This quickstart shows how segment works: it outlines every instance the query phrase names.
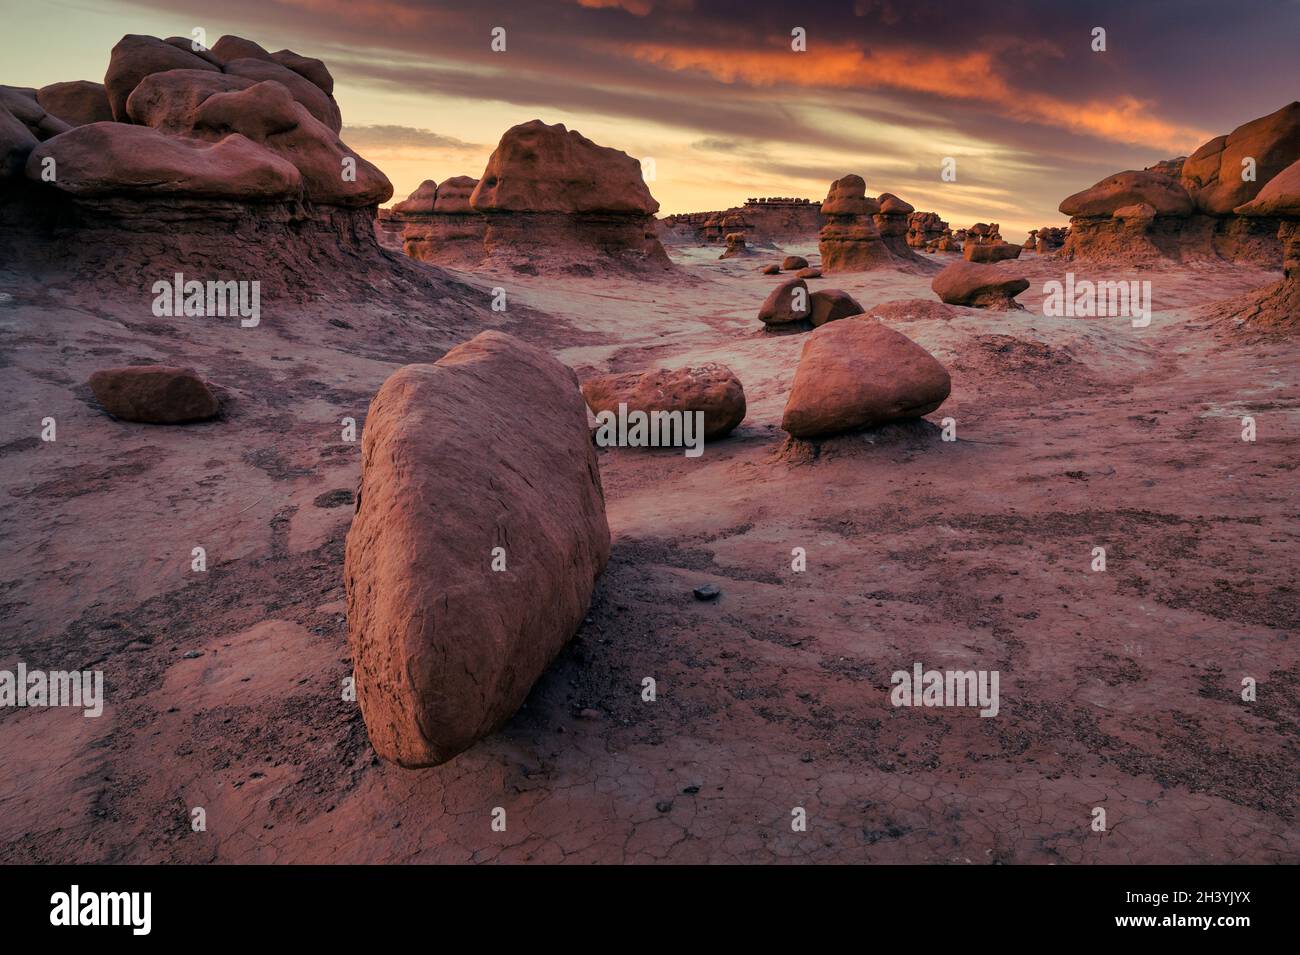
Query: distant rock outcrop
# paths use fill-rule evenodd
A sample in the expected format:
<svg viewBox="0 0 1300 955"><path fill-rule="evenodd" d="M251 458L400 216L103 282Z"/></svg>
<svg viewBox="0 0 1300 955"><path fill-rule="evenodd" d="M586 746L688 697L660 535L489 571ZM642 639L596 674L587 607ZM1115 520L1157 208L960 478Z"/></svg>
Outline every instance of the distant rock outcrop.
<svg viewBox="0 0 1300 955"><path fill-rule="evenodd" d="M717 211L676 214L660 219L666 240L687 243L711 244L723 241L728 231L744 231L751 242L766 244L813 239L825 223L818 204L802 198L749 198L743 206Z"/></svg>
<svg viewBox="0 0 1300 955"><path fill-rule="evenodd" d="M1070 230L1062 251L1066 257L1096 260L1228 260L1275 266L1281 259L1278 216L1237 214L1236 209L1254 198L1283 169L1300 158L1300 102L1293 102L1269 115L1250 121L1227 134L1211 140L1184 159L1166 161L1146 169L1121 172L1063 200L1059 211L1071 216Z"/></svg>
<svg viewBox="0 0 1300 955"><path fill-rule="evenodd" d="M422 261L461 268L472 268L481 263L485 255L484 242L487 224L485 217L472 209L469 200L479 181L469 176L455 176L439 184L426 179L407 199L397 203L380 218L380 230L397 232L401 247L407 255Z"/></svg>
<svg viewBox="0 0 1300 955"><path fill-rule="evenodd" d="M642 178L639 161L618 150L599 145L560 124L550 126L537 119L511 128L503 135L471 197L470 208L486 217L484 248L488 261L521 271L562 271L586 275L610 268L641 272L671 270L671 264L655 233L654 216L659 207Z"/></svg>
<svg viewBox="0 0 1300 955"><path fill-rule="evenodd" d="M946 234L950 234L948 223L942 220L936 212L912 212L907 219L907 243L910 248L935 251L938 243Z"/></svg>

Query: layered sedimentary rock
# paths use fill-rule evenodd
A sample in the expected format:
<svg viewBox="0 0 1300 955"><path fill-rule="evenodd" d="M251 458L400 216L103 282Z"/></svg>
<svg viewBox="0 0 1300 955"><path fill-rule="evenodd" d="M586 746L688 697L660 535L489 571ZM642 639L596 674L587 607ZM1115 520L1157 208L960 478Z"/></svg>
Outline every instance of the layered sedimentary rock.
<svg viewBox="0 0 1300 955"><path fill-rule="evenodd" d="M588 274L609 268L656 272L672 267L656 235L654 217L659 207L643 180L639 161L616 149L600 146L560 124L548 125L536 120L512 128L503 135L470 199L470 208L486 217L484 251L491 263L528 271L563 271Z"/></svg>
<svg viewBox="0 0 1300 955"><path fill-rule="evenodd" d="M874 199L867 198L865 181L859 176L850 174L832 183L821 209L828 221L819 234L819 249L825 273L863 271L893 266L894 257L884 242L873 218L880 210L880 204Z"/></svg>
<svg viewBox="0 0 1300 955"><path fill-rule="evenodd" d="M710 244L723 241L727 231L744 231L751 242L765 244L813 239L825 223L819 206L806 198L749 198L743 206L716 211L676 214L660 219L666 235L674 241Z"/></svg>
<svg viewBox="0 0 1300 955"><path fill-rule="evenodd" d="M908 239L910 217L915 211L913 206L890 193L885 192L877 198L881 210L873 216L873 220L886 246L897 258L907 261L916 259Z"/></svg>
<svg viewBox="0 0 1300 955"><path fill-rule="evenodd" d="M434 365L405 365L385 382L370 405L363 439L361 480L345 555L349 640L360 707L372 744L381 757L409 768L444 763L507 721L523 703L532 685L579 627L609 555L610 539L597 460L576 375L542 350L491 330L448 352Z"/></svg>
<svg viewBox="0 0 1300 955"><path fill-rule="evenodd" d="M1229 303L1224 312L1235 321L1259 330L1293 332L1300 330L1300 159L1273 177L1251 201L1234 208L1234 215L1280 222L1278 237L1283 249L1283 277L1281 281L1244 297L1241 301Z"/></svg>
<svg viewBox="0 0 1300 955"><path fill-rule="evenodd" d="M396 204L381 218L385 224L380 228L399 231L401 247L407 255L423 261L456 267L469 268L478 265L485 256L486 218L472 209L469 200L479 180L466 176L455 176L440 184L427 179L406 199Z"/></svg>
<svg viewBox="0 0 1300 955"><path fill-rule="evenodd" d="M244 55L222 57L214 50L194 49L189 40L130 35L114 46L103 86L78 81L0 96L0 193L0 251L39 267L86 267L110 281L138 281L131 265L147 262L152 270L249 270L269 289L302 283L302 276L339 275L337 264L380 253L373 228L376 206L392 194L387 177L339 140L337 108L327 89L333 83L322 63L287 51L268 55L250 41L224 37L221 47ZM41 98L70 117L66 123L40 106ZM249 60L267 67L228 70Z"/></svg>
<svg viewBox="0 0 1300 955"><path fill-rule="evenodd" d="M939 408L950 392L950 375L928 351L897 331L866 317L832 322L814 330L804 345L780 426L794 437L808 439L828 436L928 414Z"/></svg>
<svg viewBox="0 0 1300 955"><path fill-rule="evenodd" d="M1224 259L1276 266L1281 259L1281 246L1277 236L1281 221L1276 216L1239 214L1234 210L1253 199L1276 174L1300 158L1300 102L1294 102L1268 115L1251 121L1226 134L1210 140L1185 159L1165 161L1147 169L1121 172L1063 200L1059 210L1072 217L1063 255L1096 260L1191 260Z"/></svg>
<svg viewBox="0 0 1300 955"><path fill-rule="evenodd" d="M594 413L607 411L618 415L620 403L629 411L658 412L704 412L704 440L711 441L724 437L743 421L746 411L746 399L741 381L727 366L717 363L706 364L673 370L663 369L641 373L634 372L597 377L585 381L582 386L583 396Z"/></svg>

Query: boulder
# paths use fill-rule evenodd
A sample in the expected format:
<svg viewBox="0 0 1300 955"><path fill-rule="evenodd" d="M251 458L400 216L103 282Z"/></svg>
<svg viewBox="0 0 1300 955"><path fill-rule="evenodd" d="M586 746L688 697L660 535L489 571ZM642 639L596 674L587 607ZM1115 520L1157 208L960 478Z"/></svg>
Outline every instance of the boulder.
<svg viewBox="0 0 1300 955"><path fill-rule="evenodd" d="M831 321L861 314L865 311L860 304L848 293L838 289L827 289L814 292L810 295L811 321L816 328Z"/></svg>
<svg viewBox="0 0 1300 955"><path fill-rule="evenodd" d="M305 198L319 204L349 206L372 206L388 200L392 194L392 184L379 169L347 147L330 127L320 121L278 81L256 83L245 90L213 94L204 100L193 112L193 134L210 139L223 138L232 133L241 134L295 165L301 174ZM352 178L346 180L342 175L345 160L351 160Z"/></svg>
<svg viewBox="0 0 1300 955"><path fill-rule="evenodd" d="M758 317L766 326L780 326L804 320L811 315L810 297L806 283L803 279L794 278L785 281L775 287L767 297L760 308Z"/></svg>
<svg viewBox="0 0 1300 955"><path fill-rule="evenodd" d="M1300 158L1273 177L1263 186L1253 200L1237 207L1233 210L1238 215L1290 218L1300 218Z"/></svg>
<svg viewBox="0 0 1300 955"><path fill-rule="evenodd" d="M0 107L26 126L31 134L37 139L42 141L69 130L71 126L58 117L51 114L39 104L37 90L30 88L21 88L9 86L0 86Z"/></svg>
<svg viewBox="0 0 1300 955"><path fill-rule="evenodd" d="M620 404L625 404L628 411L704 412L704 437L706 441L716 440L731 432L745 418L746 401L742 383L727 366L715 362L674 370L662 369L641 373L636 372L610 375L590 379L583 383L582 392L593 413L608 411L618 415Z"/></svg>
<svg viewBox="0 0 1300 955"><path fill-rule="evenodd" d="M195 70L171 70L149 75L140 81L127 99L126 106L127 117L133 123L152 127L171 136L194 136L203 134L195 130L195 110L213 94L243 91L257 84L253 80L221 73Z"/></svg>
<svg viewBox="0 0 1300 955"><path fill-rule="evenodd" d="M1272 113L1241 125L1225 136L1219 136L1202 145L1183 162L1181 169L1181 185L1190 196L1198 211L1213 215L1229 215L1234 208L1251 200L1280 171L1300 158L1300 101L1295 101ZM1254 160L1254 179L1242 179L1246 160Z"/></svg>
<svg viewBox="0 0 1300 955"><path fill-rule="evenodd" d="M828 323L812 331L804 345L780 426L796 438L812 439L879 425L895 420L920 417L937 409L950 394L950 379L946 370L930 353L904 335L866 317Z"/></svg>
<svg viewBox="0 0 1300 955"><path fill-rule="evenodd" d="M285 87L296 101L303 105L311 114L336 135L341 129L341 114L336 102L317 85L294 71L271 60L265 60L249 57L226 61L224 68L226 73L259 82L274 81Z"/></svg>
<svg viewBox="0 0 1300 955"><path fill-rule="evenodd" d="M106 89L103 84L85 81L71 81L51 84L41 88L37 95L37 101L45 110L73 127L101 121L113 121L113 116Z"/></svg>
<svg viewBox="0 0 1300 955"><path fill-rule="evenodd" d="M771 275L779 274L781 271L780 265L776 263L772 263L763 267L761 270L762 274Z"/></svg>
<svg viewBox="0 0 1300 955"><path fill-rule="evenodd" d="M997 266L962 261L951 263L932 280L932 289L944 303L981 308L1002 309L1021 308L1014 300L1015 296L1029 288L1029 281Z"/></svg>
<svg viewBox="0 0 1300 955"><path fill-rule="evenodd" d="M809 264L805 257L794 255L789 255L784 258L781 264L782 271L794 271L808 267Z"/></svg>
<svg viewBox="0 0 1300 955"><path fill-rule="evenodd" d="M798 270L795 274L797 278L807 279L818 278L822 277L822 270L818 267L806 267Z"/></svg>
<svg viewBox="0 0 1300 955"><path fill-rule="evenodd" d="M128 34L113 47L104 82L113 117L117 122L130 122L126 106L130 94L143 79L151 74L177 69L200 70L219 73L220 68L202 57L154 37Z"/></svg>
<svg viewBox="0 0 1300 955"><path fill-rule="evenodd" d="M275 62L290 69L314 83L326 94L332 96L334 89L334 80L326 65L320 59L303 56L286 49L275 52L271 55Z"/></svg>
<svg viewBox="0 0 1300 955"><path fill-rule="evenodd" d="M158 365L116 367L99 370L90 375L89 385L98 402L109 414L126 421L160 424L170 424L209 419L220 411L219 401L208 385L193 369Z"/></svg>
<svg viewBox="0 0 1300 955"><path fill-rule="evenodd" d="M347 536L344 570L348 604L348 633L359 705L372 744L379 756L408 768L443 764L506 722L526 699L530 689L581 624L611 548L596 453L588 431L586 410L574 373L540 349L497 331L486 331L431 364L406 365L388 378L370 405L363 440L361 477L354 520Z"/></svg>
<svg viewBox="0 0 1300 955"><path fill-rule="evenodd" d="M232 35L224 35L209 49L213 56L220 62L224 64L237 59L247 58L258 59L269 62L274 62L271 54L261 46L254 41Z"/></svg>
<svg viewBox="0 0 1300 955"><path fill-rule="evenodd" d="M284 200L297 197L302 191L302 177L294 166L241 135L233 134L213 143L167 136L149 127L115 122L83 125L37 146L27 160L27 178L41 181L41 160L47 155L55 158L59 175L52 186L79 197L127 194L227 198L248 201Z"/></svg>
<svg viewBox="0 0 1300 955"><path fill-rule="evenodd" d="M405 199L393 205L392 209L396 212L405 215L432 215L436 201L438 185L434 180L426 179Z"/></svg>
<svg viewBox="0 0 1300 955"><path fill-rule="evenodd" d="M27 126L6 109L0 105L0 179L22 177L29 156L40 142Z"/></svg>
<svg viewBox="0 0 1300 955"><path fill-rule="evenodd" d="M1126 171L1104 179L1088 189L1068 197L1060 203L1059 212L1074 217L1091 217L1110 216L1119 208L1145 202L1152 206L1158 215L1171 216L1186 216L1192 212L1192 199L1179 182L1159 173L1144 170L1140 171Z"/></svg>

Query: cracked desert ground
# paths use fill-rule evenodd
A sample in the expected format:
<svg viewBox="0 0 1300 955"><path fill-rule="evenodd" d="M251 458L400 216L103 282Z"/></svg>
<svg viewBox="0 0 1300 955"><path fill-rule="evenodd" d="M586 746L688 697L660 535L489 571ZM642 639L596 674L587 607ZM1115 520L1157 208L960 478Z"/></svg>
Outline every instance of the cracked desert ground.
<svg viewBox="0 0 1300 955"><path fill-rule="evenodd" d="M0 272L0 346L7 392L0 438L0 582L5 620L0 657L104 671L110 702L99 720L65 708L0 712L0 857L6 862L654 862L1192 863L1300 861L1297 825L1297 464L1300 452L1295 339L1253 336L1201 318L1201 307L1274 282L1276 274L1236 265L1113 275L1152 281L1155 314L1148 329L1121 319L1044 318L1041 288L1061 267L1028 255L1016 264L1032 282L1020 312L887 310L882 319L931 351L952 373L952 397L929 420L822 442L818 454L788 445L778 423L805 335L767 335L754 314L773 283L749 259L717 261L715 249L670 249L679 272L669 281L508 276L512 308L498 315L483 308L497 277L410 265L428 277L423 296L361 291L265 312L255 335L203 322L169 324L83 282ZM448 346L424 319L464 306L462 341L490 324L544 347L581 374L725 361L743 381L750 410L741 428L694 460L672 450L605 449L598 453L614 546L585 623L506 728L439 768L406 771L374 757L358 708L339 697L350 668L341 567L361 446L339 441L339 419L363 416L376 389L399 364L434 360ZM153 361L202 365L225 390L223 419L177 429L105 419L83 383L96 366ZM891 707L889 674L916 661L928 667L1001 670L1001 713ZM889 270L810 281L847 290L865 306L933 297L929 272ZM194 542L206 544L211 570L187 573ZM56 445L34 437L45 414L60 421ZM190 806L206 807L208 832L190 831ZM941 442L937 420L955 417L959 440ZM1242 677L1259 681L1259 700L1240 702ZM1090 572L1092 547L1108 550L1107 572ZM807 809L808 831L791 831L791 807ZM1093 807L1106 808L1108 832L1090 831ZM791 571L791 548L806 548L807 572ZM1244 415L1257 419L1257 441L1240 439ZM491 831L493 808L508 810L507 832ZM643 677L657 679L657 701L641 701ZM715 602L692 598L701 583L721 588Z"/></svg>

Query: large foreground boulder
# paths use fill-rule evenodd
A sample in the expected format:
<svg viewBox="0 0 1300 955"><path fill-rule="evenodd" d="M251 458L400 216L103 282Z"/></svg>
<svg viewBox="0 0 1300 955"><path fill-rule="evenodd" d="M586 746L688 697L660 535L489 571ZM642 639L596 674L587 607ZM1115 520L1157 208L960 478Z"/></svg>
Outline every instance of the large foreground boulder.
<svg viewBox="0 0 1300 955"><path fill-rule="evenodd" d="M718 363L706 364L674 370L662 369L641 373L623 373L592 378L583 383L582 393L594 413L605 411L618 415L620 403L629 411L658 412L687 412L702 411L704 415L704 440L710 441L722 438L742 422L746 412L746 400L742 384L729 367Z"/></svg>
<svg viewBox="0 0 1300 955"><path fill-rule="evenodd" d="M932 280L932 289L945 304L993 309L1016 309L1021 307L1014 300L1015 296L1029 288L1029 280L997 266L962 261L950 264Z"/></svg>
<svg viewBox="0 0 1300 955"><path fill-rule="evenodd" d="M371 403L364 433L361 483L345 556L349 638L359 703L372 743L381 757L409 768L444 763L506 722L524 701L532 685L579 627L609 555L610 540L597 461L576 376L544 351L497 331L486 331L431 364L408 365L390 376Z"/></svg>
<svg viewBox="0 0 1300 955"><path fill-rule="evenodd" d="M193 369L158 365L142 365L102 369L92 374L89 381L90 388L102 407L113 416L126 421L160 424L173 424L207 419L216 415L220 408L219 401L208 385Z"/></svg>
<svg viewBox="0 0 1300 955"><path fill-rule="evenodd" d="M937 409L950 394L950 377L944 368L929 352L905 336L872 319L856 318L826 324L813 331L804 345L782 421L782 428L798 439L816 438L884 424L895 420L919 417Z"/></svg>

